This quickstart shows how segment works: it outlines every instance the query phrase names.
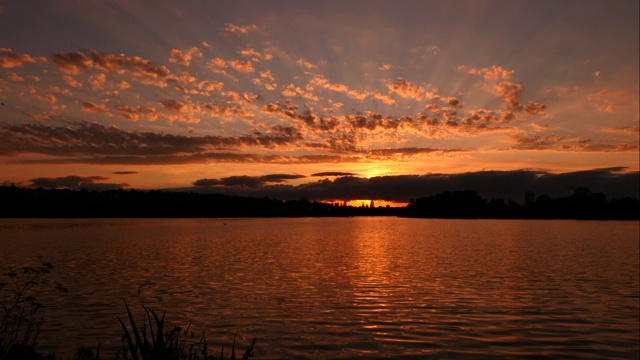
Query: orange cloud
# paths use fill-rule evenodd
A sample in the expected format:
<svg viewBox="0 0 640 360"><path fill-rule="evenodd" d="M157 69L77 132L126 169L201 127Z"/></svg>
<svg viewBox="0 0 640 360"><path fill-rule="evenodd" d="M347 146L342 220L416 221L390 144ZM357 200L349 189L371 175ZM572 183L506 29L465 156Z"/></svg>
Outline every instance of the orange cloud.
<svg viewBox="0 0 640 360"><path fill-rule="evenodd" d="M60 70L66 73L73 74L79 74L81 69L90 69L93 65L93 61L83 53L79 51L74 52L54 54L52 57L53 62L57 65Z"/></svg>
<svg viewBox="0 0 640 360"><path fill-rule="evenodd" d="M208 91L219 91L223 89L224 84L220 82L210 81L205 80L197 84L197 88L201 90Z"/></svg>
<svg viewBox="0 0 640 360"><path fill-rule="evenodd" d="M134 76L143 76L155 78L163 78L169 75L170 73L169 69L164 66L156 65L152 62L141 58L137 56L126 56L123 54L114 54L93 52L92 56L96 67L108 72L116 73L120 74L124 73L124 69L128 69L132 71Z"/></svg>
<svg viewBox="0 0 640 360"><path fill-rule="evenodd" d="M178 64L186 68L190 66L191 61L194 56L202 57L202 53L199 48L193 47L183 52L178 49L170 49L170 55L169 62L174 64Z"/></svg>
<svg viewBox="0 0 640 360"><path fill-rule="evenodd" d="M374 98L381 101L386 104L391 105L395 104L396 102L395 100L387 96L376 92L373 95Z"/></svg>
<svg viewBox="0 0 640 360"><path fill-rule="evenodd" d="M36 63L38 62L43 63L47 62L46 58L39 56L33 56L26 54L22 54L15 52L9 48L0 48L0 64L3 68L7 68L22 67L27 64Z"/></svg>
<svg viewBox="0 0 640 360"><path fill-rule="evenodd" d="M90 113L100 113L110 115L109 111L108 110L105 105L98 105L90 102L86 102L86 101L81 103L82 109L82 111Z"/></svg>
<svg viewBox="0 0 640 360"><path fill-rule="evenodd" d="M252 31L253 31L257 30L257 26L255 24L251 25L243 26L237 26L233 24L227 23L226 23L224 29L225 33L235 35L245 35Z"/></svg>
<svg viewBox="0 0 640 360"><path fill-rule="evenodd" d="M160 101L161 106L162 105L168 110L179 113L183 111L186 107L186 105L185 104L175 100L171 99L166 99L168 100L164 100Z"/></svg>
<svg viewBox="0 0 640 360"><path fill-rule="evenodd" d="M458 66L458 70L466 72L469 74L483 76L487 80L505 80L511 78L515 72L515 70L509 70L505 69L501 66L496 66L494 65L489 68L473 68L467 69L464 65Z"/></svg>
<svg viewBox="0 0 640 360"><path fill-rule="evenodd" d="M297 60L297 62L296 63L307 69L314 69L318 67L318 66L311 63L306 60L301 58L302 59Z"/></svg>
<svg viewBox="0 0 640 360"><path fill-rule="evenodd" d="M419 101L423 100L425 94L425 90L423 86L415 87L414 84L408 81L403 78L398 78L391 83L387 84L388 89L404 98L415 99L413 100Z"/></svg>
<svg viewBox="0 0 640 360"><path fill-rule="evenodd" d="M102 89L103 84L106 82L107 78L105 74L99 73L98 74L94 74L89 77L88 82L91 86L93 91L103 90Z"/></svg>
<svg viewBox="0 0 640 360"><path fill-rule="evenodd" d="M17 74L13 72L10 72L6 74L6 75L9 80L13 82L23 82L25 81L24 77L20 76Z"/></svg>
<svg viewBox="0 0 640 360"><path fill-rule="evenodd" d="M248 73L252 73L256 71L253 67L251 62L249 61L235 60L231 60L229 63L232 67L233 68L237 71Z"/></svg>
<svg viewBox="0 0 640 360"><path fill-rule="evenodd" d="M142 107L140 106L135 107L123 105L119 105L115 107L119 110L121 116L125 119L130 121L135 122L140 118L143 118L153 122L155 120L159 117L155 108Z"/></svg>
<svg viewBox="0 0 640 360"><path fill-rule="evenodd" d="M60 94L65 95L71 97L73 96L72 92L67 89L62 89L56 86L52 86L48 89L53 93L56 94Z"/></svg>
<svg viewBox="0 0 640 360"><path fill-rule="evenodd" d="M330 83L324 76L320 75L315 75L309 83L308 89L313 89L313 86L316 85L336 92L345 93L349 97L353 99L360 100L364 100L369 94L366 92L359 92L355 90L350 90L348 86L344 84L336 83Z"/></svg>
<svg viewBox="0 0 640 360"><path fill-rule="evenodd" d="M623 127L604 128L603 130L604 132L613 133L618 133L633 134L638 135L640 132L640 126L621 126Z"/></svg>
<svg viewBox="0 0 640 360"><path fill-rule="evenodd" d="M521 94L524 89L523 84L517 84L510 82L502 82L496 86L496 96L503 99L507 103L506 108L510 110L516 110L520 109L519 99Z"/></svg>
<svg viewBox="0 0 640 360"><path fill-rule="evenodd" d="M72 77L67 75L63 75L65 76L62 76L63 81L72 87L78 88L82 87L82 83L76 80Z"/></svg>

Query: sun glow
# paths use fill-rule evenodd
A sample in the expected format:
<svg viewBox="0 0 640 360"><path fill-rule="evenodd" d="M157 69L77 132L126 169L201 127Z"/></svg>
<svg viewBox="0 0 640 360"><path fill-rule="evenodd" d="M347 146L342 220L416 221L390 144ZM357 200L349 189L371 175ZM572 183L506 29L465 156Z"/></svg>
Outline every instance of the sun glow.
<svg viewBox="0 0 640 360"><path fill-rule="evenodd" d="M409 203L403 202L398 202L386 200L374 200L356 199L351 200L334 200L322 201L328 203L333 204L336 206L366 207L367 208L392 207L404 207Z"/></svg>

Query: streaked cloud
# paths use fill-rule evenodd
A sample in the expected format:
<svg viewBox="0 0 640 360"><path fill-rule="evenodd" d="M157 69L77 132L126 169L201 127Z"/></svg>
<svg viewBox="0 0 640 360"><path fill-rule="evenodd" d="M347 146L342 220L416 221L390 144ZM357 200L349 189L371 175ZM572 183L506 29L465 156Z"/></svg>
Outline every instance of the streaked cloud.
<svg viewBox="0 0 640 360"><path fill-rule="evenodd" d="M295 174L268 174L270 175L258 176L234 176L217 179L200 179L195 181L193 185L201 187L202 186L206 186L241 187L256 188L262 186L268 183L282 183L289 180L305 178L307 176Z"/></svg>
<svg viewBox="0 0 640 360"><path fill-rule="evenodd" d="M74 175L70 176L51 178L42 177L31 179L30 178L28 186L35 188L40 187L50 189L58 189L60 188L76 190L84 189L92 191L119 190L130 185L126 183L121 183L117 184L113 183L104 183L100 181L108 180L110 179L100 176L90 176L86 177Z"/></svg>

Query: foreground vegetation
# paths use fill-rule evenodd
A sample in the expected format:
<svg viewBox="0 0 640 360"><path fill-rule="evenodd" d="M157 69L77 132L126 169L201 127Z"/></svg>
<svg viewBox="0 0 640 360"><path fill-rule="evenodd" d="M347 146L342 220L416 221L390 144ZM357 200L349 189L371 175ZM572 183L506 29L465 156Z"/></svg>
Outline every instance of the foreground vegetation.
<svg viewBox="0 0 640 360"><path fill-rule="evenodd" d="M46 276L54 266L49 263L43 263L35 267L24 267L18 271L4 272L0 284L0 360L60 360L56 354L44 354L38 350L38 337L44 318L41 314L45 306L37 300L54 292L66 292L67 290L59 284L50 283ZM125 306L128 316L126 320L118 319L123 330L123 336L126 346L116 354L116 359L149 360L204 360L225 359L225 348L221 347L219 355L215 356L209 347L204 335L197 341L188 340L190 325L185 328L177 326L165 331L165 313L160 316L150 308L143 306L144 312L143 318L136 322L127 302ZM100 360L100 344L94 349L84 346L78 348L73 358L75 360ZM246 360L251 356L256 339L254 338L239 359ZM235 336L228 359L236 359Z"/></svg>

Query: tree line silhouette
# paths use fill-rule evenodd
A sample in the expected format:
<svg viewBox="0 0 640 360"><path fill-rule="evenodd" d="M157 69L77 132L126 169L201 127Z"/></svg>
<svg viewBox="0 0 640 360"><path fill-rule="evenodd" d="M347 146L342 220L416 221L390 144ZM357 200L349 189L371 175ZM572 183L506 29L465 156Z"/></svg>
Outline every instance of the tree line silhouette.
<svg viewBox="0 0 640 360"><path fill-rule="evenodd" d="M640 219L640 199L627 197L607 201L605 194L601 192L592 192L587 188L577 188L572 196L566 197L552 198L547 195L541 195L534 199L531 192L524 206L514 201L497 198L486 201L474 190L460 191L447 191L434 196L422 197L411 201L400 215L410 217L447 218L515 218L550 219Z"/></svg>
<svg viewBox="0 0 640 360"><path fill-rule="evenodd" d="M325 203L304 198L297 200L282 200L187 192L123 190L94 191L62 189L34 189L11 186L0 186L0 217L9 218L180 218L203 217L274 217L391 216L437 218L520 218L543 219L640 219L640 199L628 197L608 201L603 193L591 191L585 188L578 188L570 197L552 198L547 195L540 195L534 200L531 196L523 206L514 201L497 198L486 201L475 190L459 191L448 191L432 196L416 198L403 208L383 207L356 207Z"/></svg>

